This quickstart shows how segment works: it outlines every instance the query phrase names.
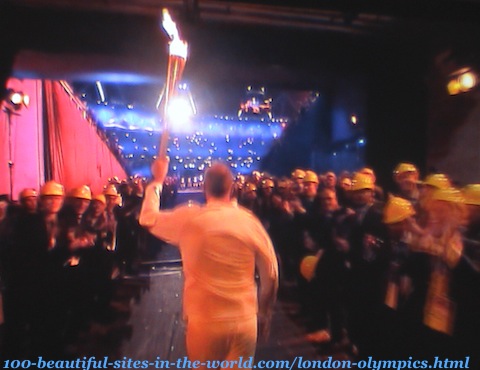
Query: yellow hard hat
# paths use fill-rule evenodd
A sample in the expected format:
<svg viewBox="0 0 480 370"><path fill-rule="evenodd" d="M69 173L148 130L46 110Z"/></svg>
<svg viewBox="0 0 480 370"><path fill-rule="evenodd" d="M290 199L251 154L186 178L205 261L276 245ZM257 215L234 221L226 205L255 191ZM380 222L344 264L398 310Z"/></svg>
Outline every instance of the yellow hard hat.
<svg viewBox="0 0 480 370"><path fill-rule="evenodd" d="M421 184L426 185L428 185L438 189L446 189L452 186L450 179L444 174L432 174L427 176L423 182L421 182Z"/></svg>
<svg viewBox="0 0 480 370"><path fill-rule="evenodd" d="M118 177L116 176L113 177L108 179L109 183L115 184L119 184L121 183Z"/></svg>
<svg viewBox="0 0 480 370"><path fill-rule="evenodd" d="M290 181L292 181L285 178L280 178L282 179L278 180L277 187L280 188L288 188L290 185Z"/></svg>
<svg viewBox="0 0 480 370"><path fill-rule="evenodd" d="M413 172L418 173L418 168L417 170L416 166L411 163L407 163L403 162L397 165L393 173L396 175L403 173L409 172Z"/></svg>
<svg viewBox="0 0 480 370"><path fill-rule="evenodd" d="M306 172L304 170L300 169L296 169L291 173L291 177L295 179L304 179Z"/></svg>
<svg viewBox="0 0 480 370"><path fill-rule="evenodd" d="M91 190L90 189L87 185L83 185L83 186L76 188L72 189L69 194L69 197L74 198L78 198L82 199L91 200L92 198Z"/></svg>
<svg viewBox="0 0 480 370"><path fill-rule="evenodd" d="M462 189L464 198L465 200L465 204L473 205L477 205L480 206L480 184L471 184L467 185Z"/></svg>
<svg viewBox="0 0 480 370"><path fill-rule="evenodd" d="M22 199L30 197L37 197L38 195L38 194L36 190L32 188L26 188L22 190L19 195L19 199Z"/></svg>
<svg viewBox="0 0 480 370"><path fill-rule="evenodd" d="M455 188L451 187L444 189L438 189L433 192L432 199L435 200L445 201L455 203L465 203L465 199L461 191Z"/></svg>
<svg viewBox="0 0 480 370"><path fill-rule="evenodd" d="M114 184L110 184L106 186L103 192L104 195L111 196L118 196L119 194L115 185Z"/></svg>
<svg viewBox="0 0 480 370"><path fill-rule="evenodd" d="M273 180L271 179L264 179L261 184L261 187L264 188L273 188L275 185Z"/></svg>
<svg viewBox="0 0 480 370"><path fill-rule="evenodd" d="M355 173L352 179L352 183L351 188L352 191L367 189L374 190L375 188L375 184L371 175L363 174L365 173Z"/></svg>
<svg viewBox="0 0 480 370"><path fill-rule="evenodd" d="M253 183L250 182L245 184L245 188L246 192L251 191L255 192L256 190L257 192L257 186Z"/></svg>
<svg viewBox="0 0 480 370"><path fill-rule="evenodd" d="M311 281L315 275L316 266L317 266L319 259L319 257L315 256L307 256L302 259L302 260L300 264L300 272L303 277L308 281Z"/></svg>
<svg viewBox="0 0 480 370"><path fill-rule="evenodd" d="M40 191L40 195L43 196L53 195L60 196L64 196L64 186L59 183L52 180L47 182L41 187Z"/></svg>
<svg viewBox="0 0 480 370"><path fill-rule="evenodd" d="M104 194L98 194L92 197L92 201L98 201L104 204L105 206L106 204L106 198Z"/></svg>
<svg viewBox="0 0 480 370"><path fill-rule="evenodd" d="M318 175L315 172L308 170L305 172L305 176L303 179L304 184L306 182L319 183Z"/></svg>
<svg viewBox="0 0 480 370"><path fill-rule="evenodd" d="M237 182L244 183L245 181L245 176L240 174L238 176L237 174L236 180Z"/></svg>
<svg viewBox="0 0 480 370"><path fill-rule="evenodd" d="M394 196L390 196L384 208L383 215L383 222L387 224L391 224L399 222L404 220L412 216L416 213L411 203L407 200L403 198Z"/></svg>
<svg viewBox="0 0 480 370"><path fill-rule="evenodd" d="M357 171L359 173L365 174L373 176L375 176L375 174L373 170L373 169L366 167L363 168Z"/></svg>

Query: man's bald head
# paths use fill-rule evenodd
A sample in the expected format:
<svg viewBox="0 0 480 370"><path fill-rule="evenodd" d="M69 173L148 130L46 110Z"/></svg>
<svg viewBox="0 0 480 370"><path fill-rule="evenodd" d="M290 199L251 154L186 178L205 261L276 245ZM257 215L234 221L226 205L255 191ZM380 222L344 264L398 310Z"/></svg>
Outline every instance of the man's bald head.
<svg viewBox="0 0 480 370"><path fill-rule="evenodd" d="M229 197L232 188L233 182L233 176L228 166L222 163L216 163L206 171L205 178L205 191L206 195L215 198L222 198L228 195Z"/></svg>

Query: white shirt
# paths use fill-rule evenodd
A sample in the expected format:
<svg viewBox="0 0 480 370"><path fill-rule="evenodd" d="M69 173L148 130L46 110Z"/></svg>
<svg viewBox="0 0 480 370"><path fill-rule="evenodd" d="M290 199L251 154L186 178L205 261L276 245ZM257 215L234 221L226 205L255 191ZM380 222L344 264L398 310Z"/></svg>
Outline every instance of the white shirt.
<svg viewBox="0 0 480 370"><path fill-rule="evenodd" d="M259 305L260 314L268 314L274 305L278 280L278 265L272 242L258 219L251 213L235 204L221 201L210 201L204 206L190 204L178 207L169 211L159 211L161 185L153 183L147 186L140 216L140 224L148 229L155 236L169 243L179 246L182 258L185 279L184 292L184 314L188 319L221 320L235 320L251 317L257 313L257 288L254 276L256 270L260 278L260 285L258 289Z"/></svg>

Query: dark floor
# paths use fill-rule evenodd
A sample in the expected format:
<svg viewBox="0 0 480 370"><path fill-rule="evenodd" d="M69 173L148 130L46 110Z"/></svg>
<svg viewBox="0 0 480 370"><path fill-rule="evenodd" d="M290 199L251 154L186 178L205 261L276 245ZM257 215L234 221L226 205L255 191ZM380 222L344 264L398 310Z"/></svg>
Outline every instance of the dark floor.
<svg viewBox="0 0 480 370"><path fill-rule="evenodd" d="M114 280L114 292L108 316L102 319L91 320L78 335L76 340L65 346L65 357L70 359L94 356L98 359L108 355L110 359L120 359L127 358L154 361L158 358L172 362L186 355L184 335L184 326L181 313L183 277L179 252L174 246L166 245L151 237L147 243L152 246L147 256L131 275L125 275ZM258 345L256 360L293 360L297 355L309 360L319 360L329 356L338 359L346 359L351 358L350 348L343 348L333 352L326 347L309 343L305 338L307 331L305 319L300 313L300 307L295 296L296 290L295 286L282 286L274 313L270 337L267 343ZM191 199L201 202L201 193L196 194L179 194L179 202ZM3 346L2 324L0 325L0 353Z"/></svg>
<svg viewBox="0 0 480 370"><path fill-rule="evenodd" d="M115 295L111 304L115 319L108 322L92 322L89 326L79 337L78 341L68 348L69 354L74 357L91 356L116 358L120 359L124 357L135 359L153 361L159 357L163 360L175 361L186 355L184 340L184 325L181 315L183 277L177 249L165 245L155 260L146 262L141 265L139 273L135 276L127 276L116 281ZM283 287L274 312L270 339L267 343L258 345L256 360L292 360L297 356L301 356L305 359L318 360L330 356L339 359L346 359L351 357L346 348L332 353L326 348L309 343L305 338L306 331L305 322L299 312L299 306L294 297L295 291L294 287Z"/></svg>

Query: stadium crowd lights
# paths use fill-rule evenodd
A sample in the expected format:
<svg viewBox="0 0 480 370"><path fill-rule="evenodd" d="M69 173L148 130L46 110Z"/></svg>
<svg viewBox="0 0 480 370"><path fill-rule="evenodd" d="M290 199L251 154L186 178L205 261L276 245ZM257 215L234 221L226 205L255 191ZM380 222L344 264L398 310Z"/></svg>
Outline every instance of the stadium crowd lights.
<svg viewBox="0 0 480 370"><path fill-rule="evenodd" d="M288 123L288 119L282 117L270 119L260 116L243 116L239 118L234 115L225 115L205 116L193 115L181 124L169 126L170 138L167 153L171 159L173 172L180 178L198 176L198 171L202 171L216 160L226 161L235 172L245 174L259 169L261 160L268 152L272 144L281 137ZM91 108L97 124L105 131L110 145L114 148L125 161L128 172L149 176L151 162L155 159L163 124L156 113L132 104L125 105L115 104L99 104Z"/></svg>
<svg viewBox="0 0 480 370"><path fill-rule="evenodd" d="M216 160L221 160L229 163L234 172L245 174L258 169L262 157L267 154L273 142L281 136L283 129L281 121L271 122L267 124L256 121L245 122L226 120L224 115L224 120L205 117L194 123L195 131L187 133L178 132L171 135L167 152L171 159L172 171L181 178L186 177L198 176L198 171L202 171ZM149 176L149 166L154 157L156 147L160 133L156 131L138 130L131 132L125 132L128 128L128 123L126 129L115 126L106 128L107 136L110 142L121 154L131 172Z"/></svg>

